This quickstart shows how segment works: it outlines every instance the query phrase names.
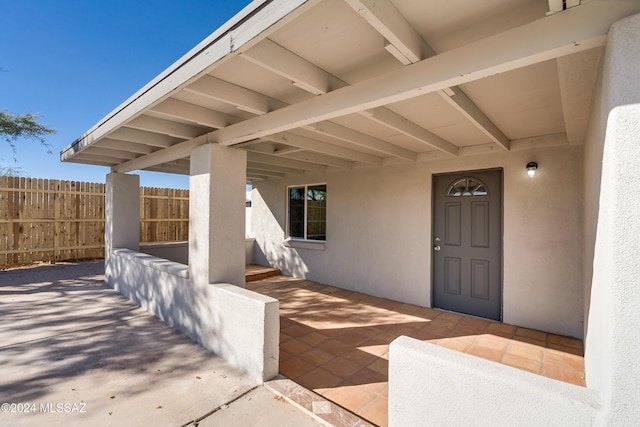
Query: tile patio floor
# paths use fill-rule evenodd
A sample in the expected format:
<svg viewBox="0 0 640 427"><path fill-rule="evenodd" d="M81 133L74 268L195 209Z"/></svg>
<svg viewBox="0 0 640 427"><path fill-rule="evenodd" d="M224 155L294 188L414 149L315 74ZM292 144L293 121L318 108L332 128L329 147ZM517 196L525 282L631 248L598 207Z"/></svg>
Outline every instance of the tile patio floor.
<svg viewBox="0 0 640 427"><path fill-rule="evenodd" d="M387 426L388 400L388 356L389 344L400 335L404 335L566 382L584 386L584 373L583 346L580 340L439 310L426 308L371 296L317 283L279 275L247 283L248 289L277 298L280 302L281 329L280 342L280 373L378 426Z"/></svg>

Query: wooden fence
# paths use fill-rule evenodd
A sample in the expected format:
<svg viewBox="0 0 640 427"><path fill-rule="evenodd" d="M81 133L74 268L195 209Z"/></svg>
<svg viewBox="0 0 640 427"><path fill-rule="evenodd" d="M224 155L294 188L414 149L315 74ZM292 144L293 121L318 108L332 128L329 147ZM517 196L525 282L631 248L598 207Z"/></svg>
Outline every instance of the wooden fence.
<svg viewBox="0 0 640 427"><path fill-rule="evenodd" d="M105 204L105 184L16 177L0 177L0 267L22 265L40 261L56 261L104 258ZM188 239L188 190L182 190L141 187L140 192L141 242L158 242L183 241Z"/></svg>

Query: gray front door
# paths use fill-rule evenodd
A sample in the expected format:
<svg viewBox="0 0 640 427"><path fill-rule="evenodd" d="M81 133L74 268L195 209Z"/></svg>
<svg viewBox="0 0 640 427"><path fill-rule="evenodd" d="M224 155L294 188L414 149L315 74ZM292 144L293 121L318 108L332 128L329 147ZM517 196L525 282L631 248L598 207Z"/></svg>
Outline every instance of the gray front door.
<svg viewBox="0 0 640 427"><path fill-rule="evenodd" d="M467 172L434 176L433 236L432 249L433 247L434 306L440 308L497 320L501 320L502 288L502 268L501 264L502 254L502 205L502 170L493 171Z"/></svg>

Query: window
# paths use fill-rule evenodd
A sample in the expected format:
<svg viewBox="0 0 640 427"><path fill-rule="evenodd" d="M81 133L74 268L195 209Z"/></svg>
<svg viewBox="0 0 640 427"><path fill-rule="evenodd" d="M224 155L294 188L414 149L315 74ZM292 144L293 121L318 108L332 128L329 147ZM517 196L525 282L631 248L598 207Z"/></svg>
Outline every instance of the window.
<svg viewBox="0 0 640 427"><path fill-rule="evenodd" d="M316 185L288 187L288 235L290 238L322 241L326 241L326 197L327 195L326 184Z"/></svg>
<svg viewBox="0 0 640 427"><path fill-rule="evenodd" d="M488 195L488 193L486 185L476 178L466 177L457 180L452 183L449 187L447 192L447 196L453 197L468 196L484 196Z"/></svg>

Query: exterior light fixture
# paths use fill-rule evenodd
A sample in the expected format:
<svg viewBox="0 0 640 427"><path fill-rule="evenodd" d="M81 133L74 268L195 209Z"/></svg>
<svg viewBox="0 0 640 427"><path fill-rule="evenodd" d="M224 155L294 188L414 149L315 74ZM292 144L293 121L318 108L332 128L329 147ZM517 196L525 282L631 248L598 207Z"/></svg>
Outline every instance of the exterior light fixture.
<svg viewBox="0 0 640 427"><path fill-rule="evenodd" d="M529 162L526 166L527 173L529 177L533 178L535 176L538 166L536 162Z"/></svg>

